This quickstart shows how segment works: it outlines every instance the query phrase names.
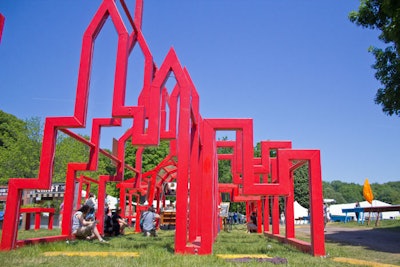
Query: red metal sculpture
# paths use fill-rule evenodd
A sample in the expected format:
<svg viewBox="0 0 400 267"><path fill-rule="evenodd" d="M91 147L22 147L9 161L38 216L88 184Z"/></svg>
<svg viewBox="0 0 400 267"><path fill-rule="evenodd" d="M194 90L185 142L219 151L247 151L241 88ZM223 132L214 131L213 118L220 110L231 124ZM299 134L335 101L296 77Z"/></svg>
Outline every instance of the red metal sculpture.
<svg viewBox="0 0 400 267"><path fill-rule="evenodd" d="M174 50L170 50L161 66L157 68L141 31L143 0L137 0L133 19L124 1L120 1L123 8L123 15L127 17L133 31L128 33L114 0L104 0L84 33L79 70L74 115L70 117L46 118L38 178L10 178L6 210L0 250L9 250L28 243L46 242L66 239L71 236L71 216L81 201L74 193L77 185L80 191L85 184L88 192L91 184L98 184L98 206L97 217L102 221L104 214L105 183L116 182L120 190L122 214L129 218L139 218L144 207L137 208L133 215L132 198L139 202L139 197L145 195L150 206L157 199L157 210L161 208L159 203L163 200L163 184L173 181L177 181L175 253L211 254L214 241L218 235L220 192L230 193L232 201L246 202L247 215L257 210L258 218L258 232L267 234L292 244L316 256L325 255L323 225L321 168L319 150L293 150L289 141L261 141L261 158L254 158L253 143L253 121L249 119L203 119L199 111L199 96L187 70L182 67ZM19 214L21 213L21 198L23 189L50 189L55 152L55 140L60 130L88 147L90 152L87 162L69 163L67 168L62 235L37 239L17 240ZM84 139L70 130L74 128L86 128L91 62L95 40L105 22L110 17L118 34L117 57L112 104L112 114L107 118L93 118L91 140ZM293 172L304 164L309 164L311 209L311 244L295 239L293 200L294 191ZM136 106L125 106L126 84L129 58L134 48L140 49L145 58L143 84ZM161 140L170 141L170 154L154 169L144 173L141 164L143 149L147 146L157 146ZM132 127L117 139L116 150L112 155L98 146L102 127L121 127L121 119L132 119ZM99 153L109 158L116 166L116 175L100 175L98 179L85 176L76 177L79 171L97 171ZM230 184L218 184L218 160L230 160L233 180ZM286 236L279 236L279 197L286 197ZM139 147L136 154L136 166L131 166L125 162L125 146L128 141ZM216 141L216 131L236 131L236 139L232 141ZM165 85L172 72L177 84L169 92ZM218 147L231 147L232 154L217 154ZM272 233L269 232L270 200L272 198ZM126 168L134 172L133 178L123 180ZM270 157L270 150L277 150L277 157ZM2 23L0 15L0 37ZM129 205L124 204L127 197ZM138 224L135 231L140 231ZM98 231L103 231L101 224Z"/></svg>
<svg viewBox="0 0 400 267"><path fill-rule="evenodd" d="M2 35L4 26L5 18L0 12L0 42L1 44Z"/></svg>

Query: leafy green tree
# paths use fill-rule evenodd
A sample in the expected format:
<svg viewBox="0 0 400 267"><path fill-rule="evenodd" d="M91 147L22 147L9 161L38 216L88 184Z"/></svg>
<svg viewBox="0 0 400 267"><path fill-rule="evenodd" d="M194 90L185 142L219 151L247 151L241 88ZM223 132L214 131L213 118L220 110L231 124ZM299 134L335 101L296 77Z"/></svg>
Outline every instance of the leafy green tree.
<svg viewBox="0 0 400 267"><path fill-rule="evenodd" d="M346 183L336 180L331 182L331 184L336 193L341 193L336 196L339 198L335 198L336 202L339 203L350 203L358 201L360 201L363 199L362 192L362 186L354 183ZM342 200L340 197L340 195L344 198Z"/></svg>
<svg viewBox="0 0 400 267"><path fill-rule="evenodd" d="M306 208L310 208L309 197L310 193L309 192L309 171L308 164L306 164L295 170L294 175L294 194L295 200L297 200L299 204Z"/></svg>
<svg viewBox="0 0 400 267"><path fill-rule="evenodd" d="M258 157L257 158L261 157L261 142L258 142L254 148L254 157Z"/></svg>
<svg viewBox="0 0 400 267"><path fill-rule="evenodd" d="M400 182L389 182L384 184L386 187L390 188L390 201L387 202L390 203L394 205L399 205L400 203Z"/></svg>
<svg viewBox="0 0 400 267"><path fill-rule="evenodd" d="M363 186L358 184L352 183L347 183L336 180L331 182L323 182L324 198L331 198L335 199L337 204L346 203L353 203L357 201L363 201L364 199L362 194ZM370 185L374 195L374 199L382 201L391 204L400 204L400 182L390 182L382 184L374 183Z"/></svg>
<svg viewBox="0 0 400 267"><path fill-rule="evenodd" d="M230 207L229 211L232 212L237 212L243 214L247 211L246 210L245 202L232 202L231 204L230 202Z"/></svg>
<svg viewBox="0 0 400 267"><path fill-rule="evenodd" d="M218 163L218 182L221 183L232 183L232 176L231 161L227 160L219 160ZM233 153L232 148L224 147L219 147L217 153L220 154L229 154ZM227 138L226 136L219 140L224 141L228 141L228 136ZM228 201L225 199L223 199L223 201Z"/></svg>
<svg viewBox="0 0 400 267"><path fill-rule="evenodd" d="M154 169L162 160L164 160L169 153L169 141L165 140L161 140L159 146L146 147L143 152L142 157L142 167L144 172ZM136 166L136 157L137 147L132 145L128 139L125 146L125 162L130 165L134 167ZM132 178L134 175L132 171L126 169L125 174L125 179Z"/></svg>
<svg viewBox="0 0 400 267"><path fill-rule="evenodd" d="M400 1L396 0L362 0L358 11L354 11L349 14L349 19L354 23L365 28L376 29L382 31L378 38L388 45L385 49L370 46L369 50L375 57L376 61L373 67L376 71L375 76L378 81L384 86L378 89L374 103L381 105L384 113L390 116L394 114L400 116Z"/></svg>
<svg viewBox="0 0 400 267"><path fill-rule="evenodd" d="M98 162L98 166L97 170L91 175L97 178L101 175L115 175L116 171L116 169L115 165L112 160L100 153L99 156ZM118 182L108 182L106 185L106 192L107 194L115 197L119 197L120 191L116 186ZM108 153L113 154L112 153L109 149L105 149Z"/></svg>
<svg viewBox="0 0 400 267"><path fill-rule="evenodd" d="M375 199L391 204L396 204L400 203L400 183L391 182L383 184L379 184L375 183L371 184L371 188L373 191L374 195L374 199Z"/></svg>
<svg viewBox="0 0 400 267"><path fill-rule="evenodd" d="M116 168L114 163L107 157L100 153L98 165L98 169L100 174L109 175L114 175L116 171ZM112 153L109 149L105 149L108 153L113 154Z"/></svg>
<svg viewBox="0 0 400 267"><path fill-rule="evenodd" d="M154 169L161 161L165 159L165 158L169 153L169 141L163 140L161 140L159 146L155 147L156 146L146 147L143 153L142 161L143 171L148 171Z"/></svg>
<svg viewBox="0 0 400 267"><path fill-rule="evenodd" d="M37 177L40 154L42 130L39 118L33 118L23 121L10 114L4 112L0 110L0 183L4 185L7 184L9 178L30 178Z"/></svg>
<svg viewBox="0 0 400 267"><path fill-rule="evenodd" d="M62 133L58 133L57 140L55 158L54 163L53 182L65 182L68 163L77 162L77 163L82 162L87 162L89 157L89 148L85 145L71 137ZM89 139L87 136L85 138Z"/></svg>
<svg viewBox="0 0 400 267"><path fill-rule="evenodd" d="M219 183L232 183L232 176L231 161L227 160L219 160L218 163L218 179ZM225 150L228 148L222 148Z"/></svg>
<svg viewBox="0 0 400 267"><path fill-rule="evenodd" d="M324 198L331 199L335 199L336 203L346 203L346 201L342 194L339 192L335 191L334 187L328 182L323 182L323 194Z"/></svg>
<svg viewBox="0 0 400 267"><path fill-rule="evenodd" d="M363 199L362 186L358 185L354 183L350 183L349 185L348 183L344 186L343 186L340 192L344 197L347 203L351 203L364 200Z"/></svg>

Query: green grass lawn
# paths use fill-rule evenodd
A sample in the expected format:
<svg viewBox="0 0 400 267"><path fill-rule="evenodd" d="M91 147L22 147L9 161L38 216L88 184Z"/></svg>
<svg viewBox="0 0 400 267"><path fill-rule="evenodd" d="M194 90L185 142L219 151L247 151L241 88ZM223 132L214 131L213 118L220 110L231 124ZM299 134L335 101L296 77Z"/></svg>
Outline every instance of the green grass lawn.
<svg viewBox="0 0 400 267"><path fill-rule="evenodd" d="M332 258L339 257L345 257L391 264L400 264L398 258L388 257L388 253L376 252L353 246L345 246L341 244L326 242L326 250L329 255L328 257L315 257L302 253L290 246L283 244L259 234L247 234L243 225L234 225L231 232L221 231L214 245L213 254L204 256L192 255L180 255L174 254L174 230L159 231L159 237L153 238L147 238L139 234L132 233L129 228L125 236L109 238L109 244L102 244L97 241L90 241L76 240L68 242L58 242L22 247L12 251L0 252L0 261L3 266L103 266L186 266L194 267L199 266L286 266L285 264L277 265L270 263L253 261L245 263L232 263L215 255L220 254L265 254L271 257L285 258L288 262L287 266L366 266L335 262ZM44 252L63 252L61 251L86 252L136 252L140 255L136 257L125 257L109 256L105 257L59 256L45 256ZM49 235L57 235L61 232L57 229L50 231L43 229L37 231L28 231L20 230L19 239ZM347 227L357 227L349 225Z"/></svg>

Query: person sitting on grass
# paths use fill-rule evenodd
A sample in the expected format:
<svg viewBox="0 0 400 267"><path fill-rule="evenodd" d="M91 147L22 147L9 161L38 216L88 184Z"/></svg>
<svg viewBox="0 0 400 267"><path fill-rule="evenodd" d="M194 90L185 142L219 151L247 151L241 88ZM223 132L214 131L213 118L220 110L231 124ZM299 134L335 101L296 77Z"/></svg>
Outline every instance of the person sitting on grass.
<svg viewBox="0 0 400 267"><path fill-rule="evenodd" d="M112 236L113 232L113 228L112 215L111 208L110 210L107 206L105 213L104 224L104 234L107 236Z"/></svg>
<svg viewBox="0 0 400 267"><path fill-rule="evenodd" d="M122 235L124 235L124 229L129 226L126 220L123 219L120 214L121 213L121 209L119 207L112 217L112 222L113 232L115 236Z"/></svg>
<svg viewBox="0 0 400 267"><path fill-rule="evenodd" d="M142 214L143 218L143 229L142 229L144 236L157 236L155 222L155 220L160 218L160 215L156 213L154 207L150 206L147 211Z"/></svg>
<svg viewBox="0 0 400 267"><path fill-rule="evenodd" d="M250 222L247 223L247 232L250 233L257 233L258 229L257 224L257 216L256 212L252 212L251 216L250 217Z"/></svg>
<svg viewBox="0 0 400 267"><path fill-rule="evenodd" d="M90 207L87 205L83 205L80 209L75 212L73 216L72 229L72 233L76 238L90 240L97 238L100 242L105 243L109 243L103 239L100 234L96 226L97 225L97 221L89 221L85 220L85 216L89 213Z"/></svg>

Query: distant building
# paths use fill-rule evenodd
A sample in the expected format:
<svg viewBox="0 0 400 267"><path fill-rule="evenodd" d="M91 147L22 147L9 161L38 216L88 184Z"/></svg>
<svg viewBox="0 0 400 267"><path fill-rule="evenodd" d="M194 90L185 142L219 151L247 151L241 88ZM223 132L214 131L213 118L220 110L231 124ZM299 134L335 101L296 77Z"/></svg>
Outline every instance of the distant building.
<svg viewBox="0 0 400 267"><path fill-rule="evenodd" d="M0 210L4 210L4 205L7 199L8 191L8 186L0 186Z"/></svg>
<svg viewBox="0 0 400 267"><path fill-rule="evenodd" d="M46 200L62 199L64 198L65 188L65 183L53 183L50 189L48 190L44 190L40 189L36 190L32 190L28 193L27 197L33 200L32 202L38 202Z"/></svg>

